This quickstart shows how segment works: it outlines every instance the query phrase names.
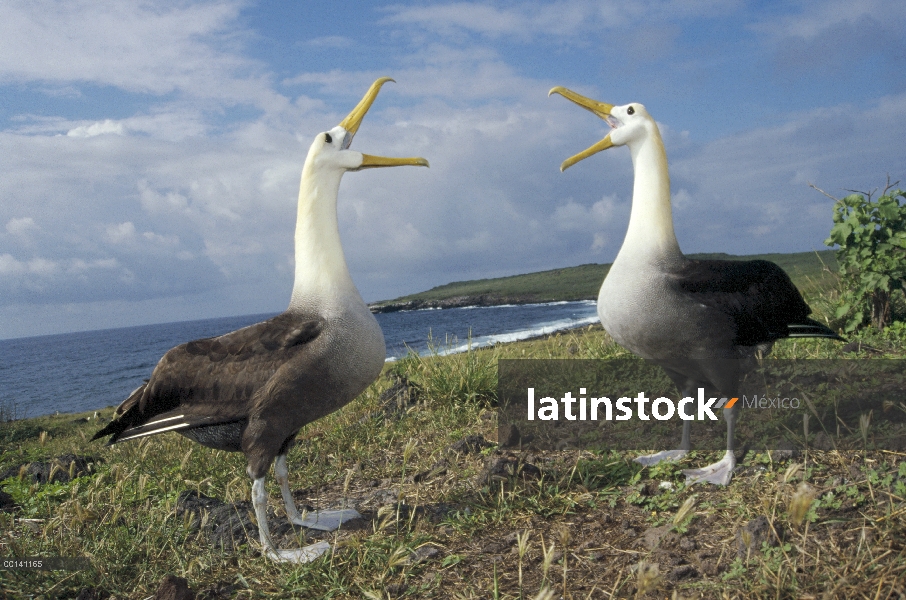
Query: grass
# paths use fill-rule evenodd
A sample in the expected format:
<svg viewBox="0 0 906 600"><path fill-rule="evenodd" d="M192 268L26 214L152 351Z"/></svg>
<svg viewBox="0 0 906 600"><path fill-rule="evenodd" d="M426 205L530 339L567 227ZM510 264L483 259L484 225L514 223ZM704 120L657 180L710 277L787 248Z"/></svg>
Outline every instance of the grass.
<svg viewBox="0 0 906 600"><path fill-rule="evenodd" d="M337 551L306 565L274 564L262 558L254 543L229 552L211 547L174 508L180 493L190 489L229 502L249 500L250 488L242 455L209 450L171 433L111 447L87 442L100 425L87 413L8 422L0 426L0 469L70 453L97 457L93 472L67 482L39 485L15 476L0 485L22 507L15 513L0 513L0 557L87 556L91 566L87 571L0 571L0 598L74 598L87 587L120 598L149 598L166 573L186 577L193 590L210 598L680 598L896 598L906 592L906 455L893 452L808 452L806 457L781 462L764 453L748 453L729 488L686 487L681 470L707 458L695 452L685 462L642 469L628 455L579 451L503 452L493 446L456 452L450 447L470 435L496 441L496 363L499 358L629 358L599 326L448 356L408 357L392 365L362 396L340 411L304 428L289 455L290 480L299 504L327 507L350 498L366 516L365 525L336 533ZM784 357L841 358L841 345L819 339L779 342L773 354ZM903 358L906 336L865 333L859 338L889 358ZM408 382L413 397L397 403L384 394L402 380ZM744 528L759 516L769 525L762 540ZM279 488L268 478L269 505L282 515ZM540 468L541 477L533 476L526 464ZM507 465L494 473L492 464Z"/></svg>
<svg viewBox="0 0 906 600"><path fill-rule="evenodd" d="M386 301L376 302L373 306L382 306L417 301L427 302L446 300L459 297L481 297L502 302L507 301L531 301L538 302L584 300L596 299L601 283L609 270L611 264L588 264L578 266L506 277L449 283L426 291ZM810 294L824 291L834 286L834 275L837 270L835 251L825 250L817 252L739 256L718 253L689 255L690 258L705 259L744 260L762 259L774 262L784 269L803 293Z"/></svg>

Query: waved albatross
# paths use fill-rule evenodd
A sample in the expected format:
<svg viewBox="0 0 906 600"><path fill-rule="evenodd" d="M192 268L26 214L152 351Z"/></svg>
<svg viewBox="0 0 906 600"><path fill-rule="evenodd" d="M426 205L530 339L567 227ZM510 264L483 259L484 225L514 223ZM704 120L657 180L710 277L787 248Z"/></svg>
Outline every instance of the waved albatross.
<svg viewBox="0 0 906 600"><path fill-rule="evenodd" d="M263 554L277 561L305 562L313 557L309 549L277 550L267 526L265 476L272 461L289 519L295 524L330 530L337 525L320 526L317 513L303 518L296 508L288 485L286 454L297 433L305 425L344 406L362 392L380 374L385 360L385 345L381 328L361 297L350 276L342 249L337 217L337 195L343 173L367 168L409 165L429 166L424 158L388 158L363 154L347 148L383 84L393 79L382 78L375 81L358 105L339 125L314 137L302 170L295 237L295 280L288 310L272 319L217 337L192 341L168 351L156 366L149 380L137 389L115 411L115 419L92 438L111 435L110 444L173 430L203 445L227 451L241 451L247 456L249 476L253 479L252 496ZM315 553L323 552L327 543L321 543ZM353 510L338 517L358 516Z"/></svg>
<svg viewBox="0 0 906 600"><path fill-rule="evenodd" d="M596 308L603 327L620 345L662 367L684 396L694 396L698 387L705 388L710 396L735 397L742 376L754 365L755 352L767 353L775 340L790 337L820 337L842 340L835 332L808 317L811 311L786 273L776 264L763 260L737 261L689 259L682 254L675 236L672 216L667 158L658 127L643 105L634 103L619 107L596 101L559 86L548 92L559 94L605 120L613 129L604 139L562 163L561 171L590 156L613 146L628 145L635 170L631 214L625 240L600 289ZM723 410L727 426L727 451L721 461L700 469L685 470L688 484L705 481L727 486L735 466L733 435L737 407ZM680 448L635 459L648 466L664 460L678 460L689 452L691 421L684 421Z"/></svg>

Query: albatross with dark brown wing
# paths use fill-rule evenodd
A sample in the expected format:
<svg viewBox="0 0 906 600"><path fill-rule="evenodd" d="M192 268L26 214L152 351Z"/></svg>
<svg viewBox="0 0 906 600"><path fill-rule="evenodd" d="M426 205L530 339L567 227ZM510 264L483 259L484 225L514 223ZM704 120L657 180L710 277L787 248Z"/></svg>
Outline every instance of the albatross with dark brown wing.
<svg viewBox="0 0 906 600"><path fill-rule="evenodd" d="M217 337L188 342L167 352L148 379L117 408L114 420L95 435L94 439L110 435L110 444L173 430L208 447L245 453L248 461L248 473L253 480L252 497L263 551L271 559L301 563L326 550L322 543L317 549L278 550L270 538L266 515L265 476L272 462L290 520L299 525L323 529L334 528L342 519L358 515L353 510L312 513L303 518L296 508L287 481L286 453L291 442L304 425L343 407L365 389L380 373L386 356L382 331L351 280L340 241L336 203L343 173L368 168L410 165L429 166L424 158L389 158L363 154L349 149L351 141L382 85L391 79L379 78L352 112L337 127L317 135L308 152L301 178L295 237L295 280L289 309L272 319Z"/></svg>

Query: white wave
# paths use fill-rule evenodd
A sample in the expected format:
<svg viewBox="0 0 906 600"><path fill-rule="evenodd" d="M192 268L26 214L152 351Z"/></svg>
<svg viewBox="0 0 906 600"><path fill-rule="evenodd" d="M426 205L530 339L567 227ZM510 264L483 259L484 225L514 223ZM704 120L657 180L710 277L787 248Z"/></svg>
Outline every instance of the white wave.
<svg viewBox="0 0 906 600"><path fill-rule="evenodd" d="M447 310L465 310L482 309L511 308L528 307L551 306L574 304L589 306L596 305L596 300L577 300L573 301L560 301L517 304L479 305L470 305L454 307ZM403 309L394 312L404 313L437 310L444 310L443 307L433 306L435 307L429 307L414 309Z"/></svg>
<svg viewBox="0 0 906 600"><path fill-rule="evenodd" d="M410 309L401 309L397 311L392 311L395 312L403 313L418 312L436 310L441 310L443 307L424 307L426 308Z"/></svg>
<svg viewBox="0 0 906 600"><path fill-rule="evenodd" d="M553 306L573 304L587 306L596 305L596 300L577 300L575 301L556 301L550 302L530 303L519 305L500 305L504 306L538 307Z"/></svg>
<svg viewBox="0 0 906 600"><path fill-rule="evenodd" d="M440 356L465 352L472 348L476 348L493 345L497 343L508 343L527 339L538 336L551 334L564 330L592 324L599 322L598 316L579 319L566 319L540 324L532 328L497 334L476 337L465 343L446 348L438 352Z"/></svg>

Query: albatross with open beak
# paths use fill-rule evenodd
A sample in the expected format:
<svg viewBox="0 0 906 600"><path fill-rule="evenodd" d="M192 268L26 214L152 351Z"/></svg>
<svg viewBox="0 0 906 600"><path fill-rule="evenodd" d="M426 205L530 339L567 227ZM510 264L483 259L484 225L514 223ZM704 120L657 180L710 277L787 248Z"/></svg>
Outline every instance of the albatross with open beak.
<svg viewBox="0 0 906 600"><path fill-rule="evenodd" d="M617 106L593 100L562 87L554 87L548 95L557 93L605 120L613 129L604 139L561 163L561 171L601 151L616 146L629 146L634 169L632 205L627 233L619 253L601 287L596 307L603 327L622 346L664 368L683 396L694 396L698 387L705 388L710 396L734 398L741 378L752 365L757 351L768 352L775 340L790 337L820 337L842 340L835 332L808 317L811 311L785 272L775 264L764 260L741 261L697 260L686 258L680 250L673 227L667 157L657 125L643 105L636 103ZM689 483L705 481L727 486L735 466L733 439L736 407L723 410L727 426L727 450L722 460L704 468L684 471ZM684 421L680 448L635 459L644 465L683 458L690 449L690 421Z"/></svg>
<svg viewBox="0 0 906 600"><path fill-rule="evenodd" d="M116 409L114 420L92 438L110 435L110 444L173 430L207 447L245 453L262 549L269 558L281 561L305 562L326 549L325 542L312 549L279 550L274 544L267 525L265 477L272 462L289 518L294 524L323 529L335 529L343 519L358 516L353 510L308 515L304 519L296 508L288 485L286 454L297 433L305 425L346 405L380 375L386 357L382 331L355 287L347 267L338 230L337 199L341 178L347 171L407 165L429 166L424 158L388 158L363 154L348 147L383 84L392 79L382 78L375 81L359 104L339 125L314 137L302 170L295 237L295 281L288 310L272 319L217 337L188 342L167 352L147 380Z"/></svg>

